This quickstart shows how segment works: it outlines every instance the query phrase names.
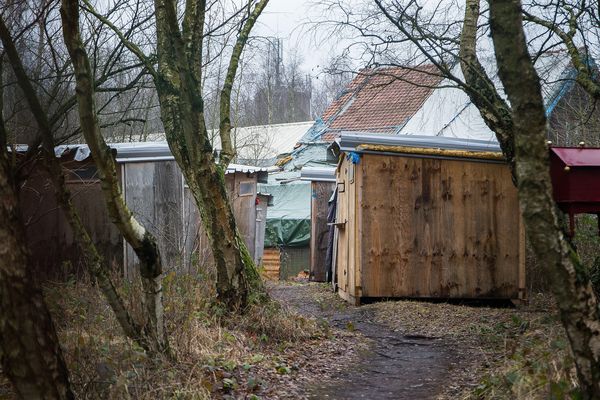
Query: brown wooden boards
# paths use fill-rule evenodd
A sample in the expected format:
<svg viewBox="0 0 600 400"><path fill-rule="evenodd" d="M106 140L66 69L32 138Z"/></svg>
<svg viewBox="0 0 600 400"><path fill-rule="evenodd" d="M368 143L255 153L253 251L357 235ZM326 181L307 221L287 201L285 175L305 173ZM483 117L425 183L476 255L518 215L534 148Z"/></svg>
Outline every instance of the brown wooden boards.
<svg viewBox="0 0 600 400"><path fill-rule="evenodd" d="M344 230L340 230L338 246L338 277L343 297L405 297L502 298L515 299L523 296L524 262L522 229L516 189L513 185L507 165L495 162L483 162L461 159L443 159L380 154L363 154L352 175L352 164L345 160L342 164L338 180L345 179L345 193L340 193L338 216L348 220Z"/></svg>
<svg viewBox="0 0 600 400"><path fill-rule="evenodd" d="M311 184L311 228L310 251L310 279L319 282L326 282L326 259L328 240L329 227L327 224L328 202L335 186L334 182L313 181Z"/></svg>
<svg viewBox="0 0 600 400"><path fill-rule="evenodd" d="M348 170L346 160L341 165L337 180L338 189L338 202L336 218L337 242L338 243L336 257L336 268L338 280L338 290L342 292L348 292L349 288L348 281L348 275L349 271L348 258L349 247L354 244L349 243L348 228L348 191L346 191Z"/></svg>
<svg viewBox="0 0 600 400"><path fill-rule="evenodd" d="M228 184L231 180L229 195L232 202L233 211L238 229L241 235L244 239L250 255L254 258L255 252L256 218L256 176L247 177L245 173L237 173L229 174L225 177Z"/></svg>
<svg viewBox="0 0 600 400"><path fill-rule="evenodd" d="M280 266L280 250L277 248L265 248L263 255L263 266L262 275L267 278L273 280L279 280Z"/></svg>

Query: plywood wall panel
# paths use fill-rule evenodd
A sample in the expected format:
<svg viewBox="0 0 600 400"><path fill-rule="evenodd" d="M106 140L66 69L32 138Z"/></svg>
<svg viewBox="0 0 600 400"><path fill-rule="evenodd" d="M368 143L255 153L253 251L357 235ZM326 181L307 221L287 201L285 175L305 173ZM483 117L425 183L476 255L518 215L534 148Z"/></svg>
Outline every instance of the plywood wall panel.
<svg viewBox="0 0 600 400"><path fill-rule="evenodd" d="M512 184L508 169L504 164L367 154L361 158L363 177L360 210L362 214L361 255L360 263L362 296L455 297L492 297L515 298L518 292L520 259L519 210L516 190Z"/></svg>

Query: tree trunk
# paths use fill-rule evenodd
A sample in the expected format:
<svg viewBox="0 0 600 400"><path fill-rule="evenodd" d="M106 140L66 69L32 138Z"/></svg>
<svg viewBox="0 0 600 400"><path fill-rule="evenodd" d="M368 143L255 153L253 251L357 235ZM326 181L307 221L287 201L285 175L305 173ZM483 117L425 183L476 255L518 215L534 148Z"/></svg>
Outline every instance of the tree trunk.
<svg viewBox="0 0 600 400"><path fill-rule="evenodd" d="M587 269L581 263L576 253L565 240L554 205L549 169L549 159L546 141L547 124L539 79L532 63L525 40L520 2L516 0L491 0L490 5L491 29L500 76L512 107L515 136L516 165L520 203L529 239L539 262L546 267L564 326L573 351L582 397L588 399L600 399L600 326L598 304L590 282Z"/></svg>
<svg viewBox="0 0 600 400"><path fill-rule="evenodd" d="M71 195L66 185L62 168L54 153L54 141L52 131L46 113L42 108L41 103L26 73L11 36L1 16L0 19L0 39L4 46L7 56L10 61L18 83L24 94L35 118L39 129L43 146L44 163L54 184L57 201L65 214L75 234L77 241L87 258L86 265L90 274L95 277L100 288L126 335L137 342L143 348L148 350L152 348L139 325L133 319L127 310L121 297L118 293L108 273L108 269L84 226L71 200ZM7 134L3 123L0 123L0 135L5 138ZM36 148L29 151L35 152Z"/></svg>
<svg viewBox="0 0 600 400"><path fill-rule="evenodd" d="M510 168L514 183L516 183L513 125L510 107L499 94L494 84L481 64L477 56L477 43L478 21L480 14L480 0L466 0L464 21L460 39L460 47L459 51L461 68L466 84L465 92L476 107L485 123L495 134Z"/></svg>
<svg viewBox="0 0 600 400"><path fill-rule="evenodd" d="M209 239L217 273L216 287L218 300L230 310L238 310L245 307L248 303L250 293L255 289L258 294L262 294L260 278L243 240L237 230L234 216L228 196L225 183L224 168L216 163L209 145L209 151L197 151L207 146L207 139L203 144L200 138L208 138L203 123L203 116L201 110L194 110L193 106L181 107L180 101L187 105L199 104L191 101L173 99L189 96L183 88L174 96L170 94L172 87L158 86L158 90L163 123L170 148L182 170L187 183L198 207L204 227ZM190 137L188 142L184 136L187 132ZM193 146L185 146L191 141Z"/></svg>
<svg viewBox="0 0 600 400"><path fill-rule="evenodd" d="M226 189L224 173L228 163L234 155L230 134L230 96L241 54L254 23L266 5L268 0L260 0L252 11L248 3L248 16L239 32L230 60L224 85L221 92L220 113L220 134L223 150L221 159L216 163L206 127L202 94L202 39L206 2L199 0L190 0L186 5L182 32L179 27L177 10L173 1L154 0L157 30L158 70L153 75L161 107L161 117L170 149L182 171L200 212L204 227L210 241L217 272L216 288L219 302L232 311L244 309L251 300L251 294L266 297L260 278L253 261L236 227L236 223Z"/></svg>
<svg viewBox="0 0 600 400"><path fill-rule="evenodd" d="M145 350L153 350L156 346L152 344L152 339L147 337L141 326L139 326L128 311L109 274L103 258L99 253L71 200L71 194L66 186L64 176L59 163L54 154L46 150L47 169L52 176L57 200L72 228L78 243L86 258L86 268L94 278L115 316L125 335L134 341Z"/></svg>
<svg viewBox="0 0 600 400"><path fill-rule="evenodd" d="M135 218L127 206L121 192L116 163L111 150L105 142L100 129L94 97L93 75L87 54L79 33L79 5L77 0L63 0L61 8L63 35L74 68L76 80L76 91L81 128L97 168L108 210L112 220L135 252L140 262L140 271L144 294L144 307L146 311L146 320L145 331L153 350L159 352L168 352L168 341L164 326L164 314L162 298L162 266L156 239Z"/></svg>
<svg viewBox="0 0 600 400"><path fill-rule="evenodd" d="M68 373L52 320L41 292L35 285L28 271L28 258L22 221L21 221L17 195L13 183L5 146L0 151L0 219L0 311L0 358L4 372L12 383L18 396L25 399L74 399L70 387Z"/></svg>

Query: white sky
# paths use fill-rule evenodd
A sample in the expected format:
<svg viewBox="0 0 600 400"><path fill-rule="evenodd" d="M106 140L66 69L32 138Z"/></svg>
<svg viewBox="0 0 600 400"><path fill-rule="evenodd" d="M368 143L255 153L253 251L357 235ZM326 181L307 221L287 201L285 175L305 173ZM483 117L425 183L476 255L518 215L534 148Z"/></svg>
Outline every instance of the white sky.
<svg viewBox="0 0 600 400"><path fill-rule="evenodd" d="M313 75L318 73L322 64L327 61L328 56L335 44L331 43L318 44L316 39L310 31L308 23L312 18L313 22L318 16L318 9L312 1L300 0L271 0L261 15L253 32L255 35L280 37L283 41L284 60L287 56L287 51L297 46L304 62L302 66L304 72Z"/></svg>

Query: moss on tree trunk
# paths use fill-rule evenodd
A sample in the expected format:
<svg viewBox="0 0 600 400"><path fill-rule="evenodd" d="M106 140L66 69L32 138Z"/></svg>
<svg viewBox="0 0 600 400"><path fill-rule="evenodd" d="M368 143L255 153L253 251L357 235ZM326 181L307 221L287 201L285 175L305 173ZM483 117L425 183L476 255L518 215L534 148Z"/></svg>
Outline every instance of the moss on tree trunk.
<svg viewBox="0 0 600 400"><path fill-rule="evenodd" d="M519 0L492 0L490 4L491 30L501 79L511 104L514 127L514 139L519 198L529 240L540 264L545 266L560 313L574 356L580 384L581 398L600 399L600 322L598 306L587 271L574 250L570 247L563 234L552 196L552 187L549 172L549 157L546 142L547 124L539 79L530 58L523 28L521 5Z"/></svg>

